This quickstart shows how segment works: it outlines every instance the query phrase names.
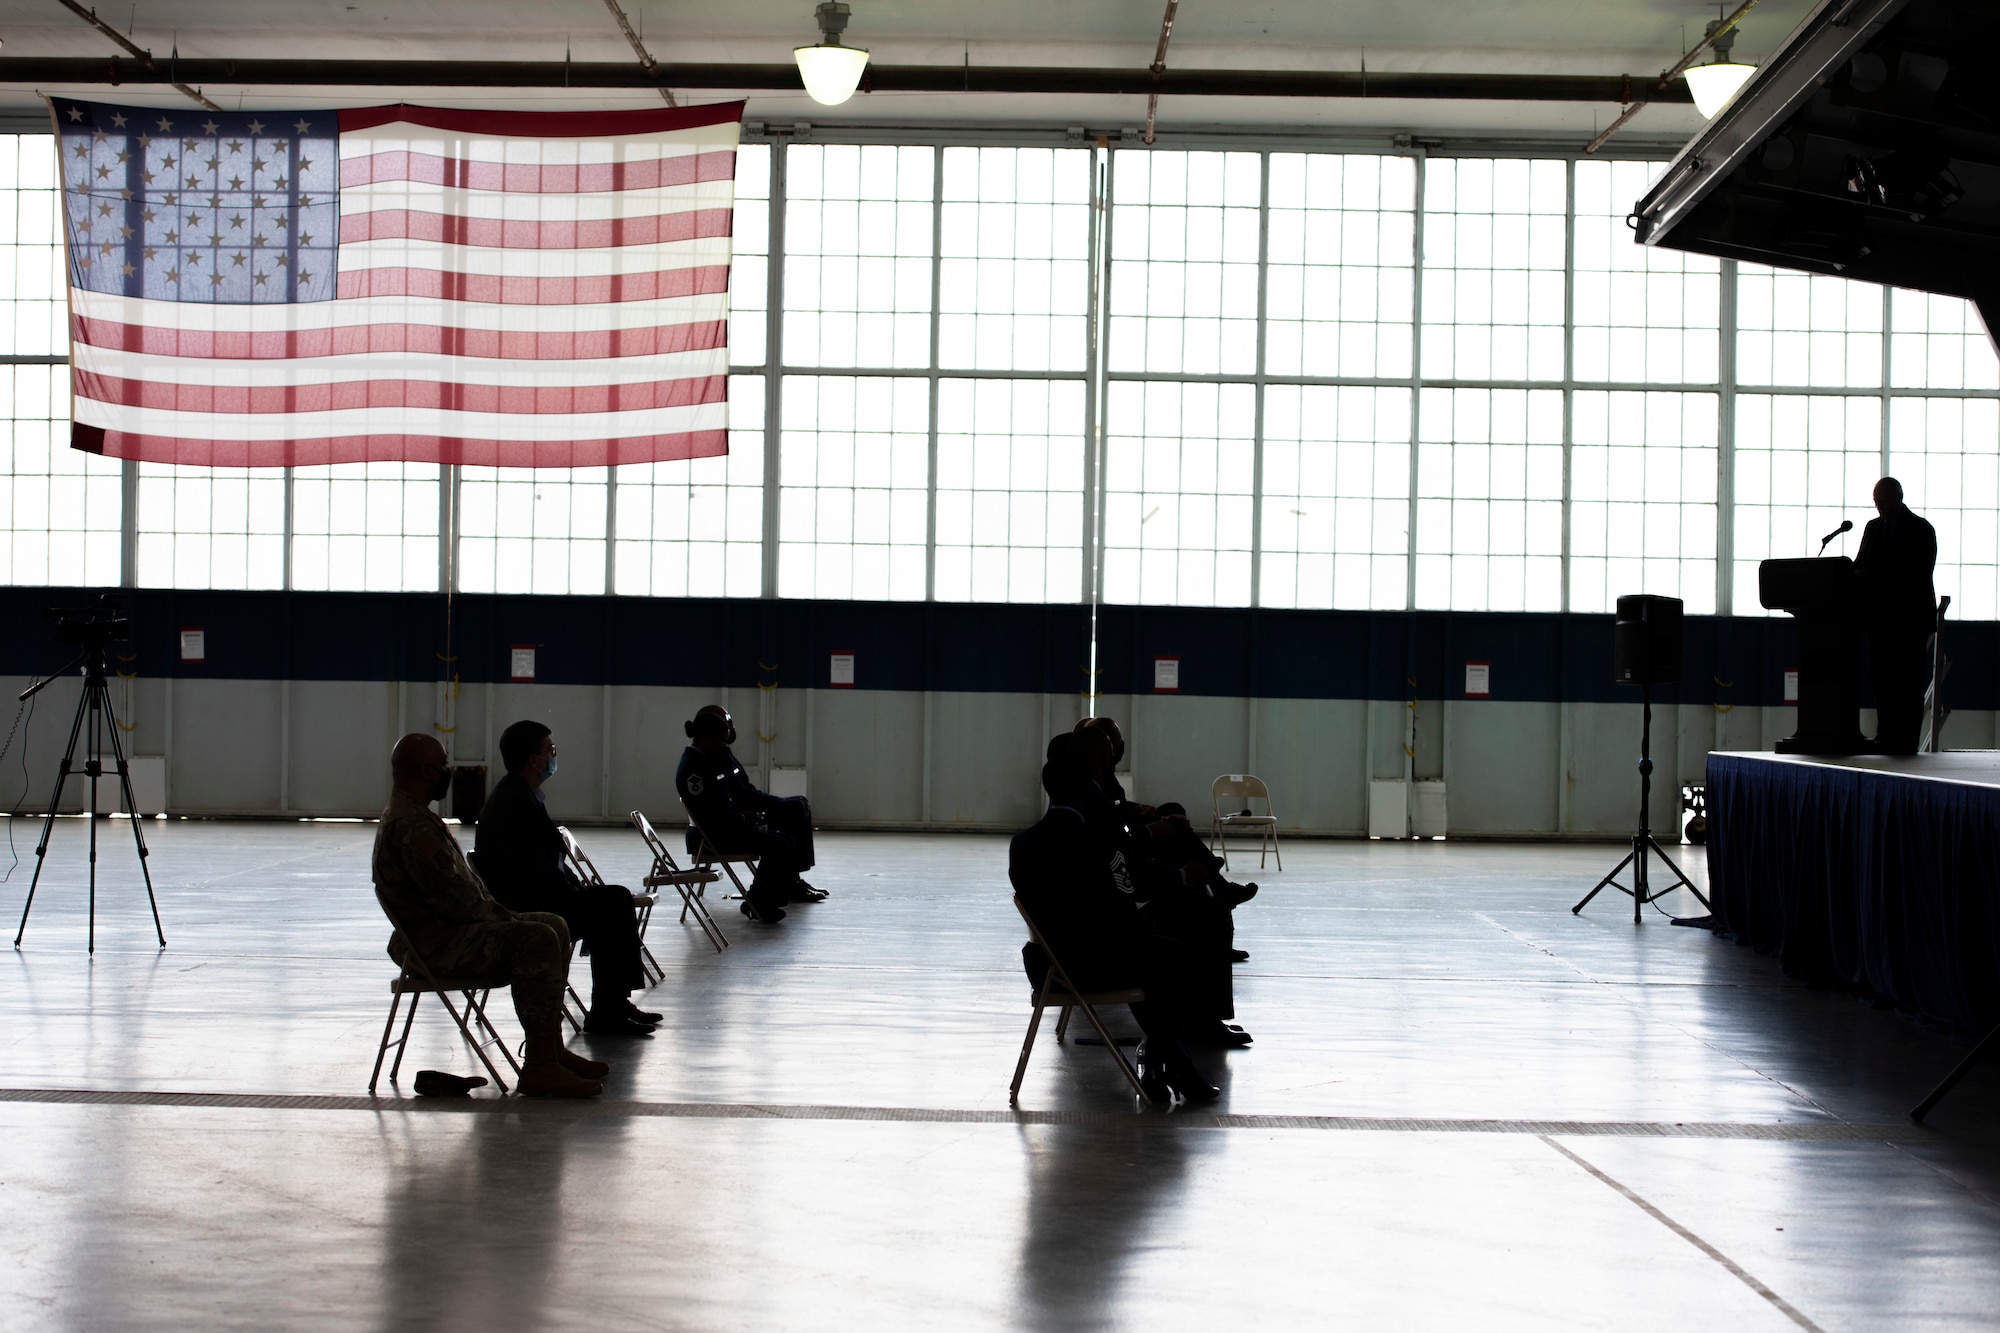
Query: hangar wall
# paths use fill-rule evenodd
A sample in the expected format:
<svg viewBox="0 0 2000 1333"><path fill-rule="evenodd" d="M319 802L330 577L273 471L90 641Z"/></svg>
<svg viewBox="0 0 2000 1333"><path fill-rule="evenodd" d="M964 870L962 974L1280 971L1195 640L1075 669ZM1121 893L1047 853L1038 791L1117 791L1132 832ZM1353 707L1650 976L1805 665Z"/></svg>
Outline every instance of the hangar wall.
<svg viewBox="0 0 2000 1333"><path fill-rule="evenodd" d="M386 796L386 749L403 731L449 727L455 761L484 762L500 729L521 715L555 728L562 768L548 789L552 813L573 824L620 820L634 807L671 821L683 721L699 704L720 699L736 714L745 764L806 768L818 817L834 827L1014 829L1040 814L1039 763L1045 737L1083 715L1094 679L1097 711L1119 719L1129 739L1130 790L1142 801L1181 800L1202 814L1216 774L1252 770L1270 782L1284 829L1299 834L1364 835L1369 779L1444 778L1451 835L1617 837L1630 833L1637 800L1638 693L1610 683L1612 618L1603 615L1100 608L1097 676L1091 677L1089 607L603 598L129 590L135 637L117 650L115 696L130 753L165 757L167 811L185 815L368 816ZM1788 619L1702 617L1687 621L1687 680L1655 694L1655 826L1676 829L1680 782L1699 781L1709 749L1767 749L1793 726L1781 689L1795 640ZM1950 631L1953 748L1994 745L1998 624L1965 622ZM46 803L79 689L65 679L39 697L23 750L0 767L0 801ZM79 590L0 589L0 615L25 630L0 647L0 680L13 692L67 659L38 609L81 602ZM1466 697L1465 663L1488 663L1491 698ZM205 660L180 661L180 630L203 629ZM515 647L535 648L535 680L511 680ZM1175 659L1178 692L1155 690L1155 660ZM833 654L853 654L853 687L832 682Z"/></svg>

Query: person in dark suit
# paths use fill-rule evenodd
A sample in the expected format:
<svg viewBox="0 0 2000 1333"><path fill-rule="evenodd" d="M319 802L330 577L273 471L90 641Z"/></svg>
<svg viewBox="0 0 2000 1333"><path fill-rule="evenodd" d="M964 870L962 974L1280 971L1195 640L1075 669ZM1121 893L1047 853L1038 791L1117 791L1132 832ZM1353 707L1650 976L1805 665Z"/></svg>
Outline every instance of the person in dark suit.
<svg viewBox="0 0 2000 1333"><path fill-rule="evenodd" d="M1915 754L1921 729L1926 678L1926 644L1934 630L1937 598L1933 584L1937 547L1934 527L1907 507L1900 482L1891 476L1878 481L1872 494L1879 516L1867 523L1855 560L1866 604L1870 667L1878 718L1876 744L1883 753Z"/></svg>
<svg viewBox="0 0 2000 1333"><path fill-rule="evenodd" d="M1137 890L1121 841L1104 821L1091 819L1089 810L1104 801L1091 779L1083 737L1068 733L1052 739L1042 777L1050 803L1042 819L1010 842L1009 877L1015 892L1043 938L1062 961L1072 983L1086 991L1139 987L1147 1000L1129 1007L1147 1038L1140 1051L1140 1074L1149 1096L1162 1101L1176 1095L1191 1101L1213 1100L1220 1092L1193 1062L1179 1036L1197 1006L1189 980L1194 969L1186 944L1159 931L1140 910ZM1042 986L1048 971L1047 956L1031 940L1023 949L1023 963L1032 984Z"/></svg>
<svg viewBox="0 0 2000 1333"><path fill-rule="evenodd" d="M516 912L551 912L564 918L573 937L582 940L590 950L593 992L584 1030L595 1035L647 1035L663 1015L637 1010L628 994L646 984L640 960L636 913L629 890L619 885L582 884L565 866L562 838L546 811L542 786L557 771L557 753L551 729L538 722L524 719L507 727L498 743L507 770L480 811L475 840L475 868L497 901Z"/></svg>
<svg viewBox="0 0 2000 1333"><path fill-rule="evenodd" d="M1126 860L1142 914L1162 934L1186 944L1189 967L1190 1005L1179 1035L1186 1043L1237 1048L1251 1044L1251 1034L1226 1020L1234 1017L1232 964L1234 923L1230 903L1209 884L1211 859L1197 838L1191 847L1177 847L1173 839L1154 836L1159 825L1135 827L1126 811L1130 806L1112 798L1123 794L1114 774L1114 753L1103 730L1091 728L1072 733L1074 753L1090 780L1089 790L1079 794L1075 804L1091 825L1116 842Z"/></svg>
<svg viewBox="0 0 2000 1333"><path fill-rule="evenodd" d="M783 905L797 894L809 901L825 896L799 880L803 857L793 836L759 823L757 805L738 804L740 790L764 797L744 778L739 785L731 776L740 769L728 747L733 726L726 711L712 705L697 712L684 726L691 743L684 752L676 773L676 790L692 818L720 852L755 854L758 860L754 878L740 911L762 924L776 924L786 917ZM699 845L697 832L692 826L687 836L691 856Z"/></svg>

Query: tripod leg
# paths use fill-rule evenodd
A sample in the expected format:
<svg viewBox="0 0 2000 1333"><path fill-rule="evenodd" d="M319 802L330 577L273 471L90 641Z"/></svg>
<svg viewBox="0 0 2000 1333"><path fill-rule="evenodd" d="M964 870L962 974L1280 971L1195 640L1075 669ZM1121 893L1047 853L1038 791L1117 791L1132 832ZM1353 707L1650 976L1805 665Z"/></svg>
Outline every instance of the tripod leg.
<svg viewBox="0 0 2000 1333"><path fill-rule="evenodd" d="M85 771L89 786L89 800L86 812L88 824L88 952L94 954L95 897L97 861L97 833L99 782L102 771L102 682L86 680L85 690L90 712Z"/></svg>
<svg viewBox="0 0 2000 1333"><path fill-rule="evenodd" d="M1607 886L1620 888L1624 892L1623 886L1616 884L1616 876L1624 870L1627 865L1631 864L1633 857L1629 854L1592 888L1588 894L1572 908L1573 915L1579 913L1601 891Z"/></svg>
<svg viewBox="0 0 2000 1333"><path fill-rule="evenodd" d="M141 816L131 782L128 763L118 733L117 721L107 694L105 708L112 722L111 740L123 794L124 805L133 833L141 870L160 948L166 946L149 869L149 850L144 840L141 825Z"/></svg>
<svg viewBox="0 0 2000 1333"><path fill-rule="evenodd" d="M62 793L71 770L77 742L84 719L86 700L81 698L45 817L45 823L36 848L37 863L13 946L18 948L24 935L26 922L31 909L40 875L45 865L45 859Z"/></svg>
<svg viewBox="0 0 2000 1333"><path fill-rule="evenodd" d="M1657 842L1649 837L1648 842L1652 852L1658 856L1678 881L1678 887L1683 887L1693 894L1705 909L1712 911L1712 906L1700 889L1685 874L1679 866ZM1656 897L1672 892L1671 887Z"/></svg>

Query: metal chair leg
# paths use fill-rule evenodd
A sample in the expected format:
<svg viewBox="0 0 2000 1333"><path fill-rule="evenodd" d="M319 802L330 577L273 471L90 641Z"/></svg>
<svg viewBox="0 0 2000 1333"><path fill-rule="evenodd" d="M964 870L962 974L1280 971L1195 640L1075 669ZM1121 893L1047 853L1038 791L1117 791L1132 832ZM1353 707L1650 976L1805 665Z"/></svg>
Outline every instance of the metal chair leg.
<svg viewBox="0 0 2000 1333"><path fill-rule="evenodd" d="M1033 1011L1010 1088L1010 1104L1016 1103L1029 1061L1033 1044L1043 1015L1043 1006L1038 1003L1034 1007Z"/></svg>
<svg viewBox="0 0 2000 1333"><path fill-rule="evenodd" d="M397 1054L390 1071L390 1080L393 1086L397 1083L400 1067L407 1049L407 1043L422 992L412 992L411 1003L407 1011L402 1035L397 1044Z"/></svg>
<svg viewBox="0 0 2000 1333"><path fill-rule="evenodd" d="M402 993L396 990L392 995L392 1007L386 1022L381 1042L368 1085L368 1091L371 1096L375 1095L382 1066L391 1042L390 1035L401 1007Z"/></svg>
<svg viewBox="0 0 2000 1333"><path fill-rule="evenodd" d="M1067 1029L1072 1013L1072 1006L1066 1004L1062 1008L1055 1034L1058 1045L1062 1045L1065 1041Z"/></svg>
<svg viewBox="0 0 2000 1333"><path fill-rule="evenodd" d="M1144 1105L1149 1107L1153 1105L1152 1099L1146 1092L1136 1071L1097 1016L1095 1008L1086 1001L1081 1004L1085 1016L1116 1060L1129 1083Z"/></svg>
<svg viewBox="0 0 2000 1333"><path fill-rule="evenodd" d="M486 1051L487 1042L474 1032L470 1020L476 1015L483 1029L492 1033L497 1041L498 1035L487 1021L474 993L469 991L462 993L468 1010L463 1016L452 1003L448 994L440 991L438 997L452 1015L464 1038L487 1071L499 1093L504 1096L508 1093L507 1083L491 1060ZM504 1042L499 1041L503 1056L518 1075L518 1068Z"/></svg>

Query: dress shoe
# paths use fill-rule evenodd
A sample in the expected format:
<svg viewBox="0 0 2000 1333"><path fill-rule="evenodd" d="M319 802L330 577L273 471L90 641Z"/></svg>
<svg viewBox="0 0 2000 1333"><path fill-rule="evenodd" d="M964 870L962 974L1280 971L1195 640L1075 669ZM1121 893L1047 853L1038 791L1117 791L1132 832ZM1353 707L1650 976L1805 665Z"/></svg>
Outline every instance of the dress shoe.
<svg viewBox="0 0 2000 1333"><path fill-rule="evenodd" d="M601 1095L604 1086L601 1081L585 1078L571 1072L558 1063L523 1069L516 1088L522 1096L570 1099L582 1099Z"/></svg>
<svg viewBox="0 0 2000 1333"><path fill-rule="evenodd" d="M1201 1025L1181 1034L1184 1042L1194 1045L1219 1048L1240 1048L1253 1044L1253 1036L1240 1027L1218 1021L1210 1024Z"/></svg>
<svg viewBox="0 0 2000 1333"><path fill-rule="evenodd" d="M1200 1070L1190 1062L1177 1062L1166 1070L1164 1076L1166 1083L1184 1104L1201 1104L1210 1102L1220 1097L1222 1089L1209 1083Z"/></svg>
<svg viewBox="0 0 2000 1333"><path fill-rule="evenodd" d="M472 1089L487 1085L488 1079L478 1076L459 1076L436 1070L421 1070L416 1074L413 1086L417 1095L432 1097L469 1097Z"/></svg>
<svg viewBox="0 0 2000 1333"><path fill-rule="evenodd" d="M660 1013L640 1010L627 999L620 1001L621 1011L628 1017L640 1022L653 1025L657 1025L663 1021L664 1015Z"/></svg>
<svg viewBox="0 0 2000 1333"><path fill-rule="evenodd" d="M818 889L802 879L798 879L792 889L789 900L795 903L814 903L823 901L830 895L824 890Z"/></svg>
<svg viewBox="0 0 2000 1333"><path fill-rule="evenodd" d="M586 1016L583 1026L585 1032L592 1035L621 1036L650 1036L654 1030L651 1025L633 1020L622 1013L602 1007L592 1009Z"/></svg>
<svg viewBox="0 0 2000 1333"><path fill-rule="evenodd" d="M739 909L743 915L763 924L774 925L786 918L786 913L780 906L760 907L745 898Z"/></svg>
<svg viewBox="0 0 2000 1333"><path fill-rule="evenodd" d="M1254 882L1239 884L1223 881L1223 895L1232 907L1246 903L1258 894L1258 885Z"/></svg>
<svg viewBox="0 0 2000 1333"><path fill-rule="evenodd" d="M563 1068L581 1078L597 1081L602 1081L610 1071L610 1065L605 1062L588 1058L564 1048L557 1057Z"/></svg>
<svg viewBox="0 0 2000 1333"><path fill-rule="evenodd" d="M1248 950L1235 949L1231 948L1231 961L1237 963L1248 961L1250 956Z"/></svg>

